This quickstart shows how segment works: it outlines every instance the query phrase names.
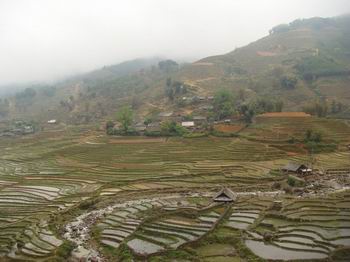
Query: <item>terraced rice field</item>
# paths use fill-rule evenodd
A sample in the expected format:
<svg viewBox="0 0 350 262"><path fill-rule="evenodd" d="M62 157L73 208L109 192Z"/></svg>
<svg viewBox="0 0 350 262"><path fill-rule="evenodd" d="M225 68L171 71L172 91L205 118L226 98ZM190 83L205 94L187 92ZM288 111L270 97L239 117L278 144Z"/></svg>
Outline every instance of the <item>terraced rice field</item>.
<svg viewBox="0 0 350 262"><path fill-rule="evenodd" d="M257 255L266 259L317 259L326 258L330 256L337 248L350 245L350 218L349 214L350 208L350 197L349 193L340 193L335 195L321 198L317 197L306 199L301 199L283 200L283 209L279 212L265 212L264 217L247 231L247 239L245 242L248 248ZM268 242L262 240L267 233L272 237L272 241Z"/></svg>
<svg viewBox="0 0 350 262"><path fill-rule="evenodd" d="M168 216L164 219L157 219L142 225L131 240L127 244L137 255L148 255L162 251L172 249L176 249L182 245L197 240L214 228L216 223L220 220L221 214L215 211L215 210L200 212L197 217L191 219L178 215ZM149 249L142 247L148 244L158 246L157 249Z"/></svg>
<svg viewBox="0 0 350 262"><path fill-rule="evenodd" d="M285 141L293 137L299 139L303 139L306 130L316 130L320 132L325 140L334 140L341 143L350 143L350 126L343 121L339 120L334 120L312 117L258 117L253 125L242 131L242 134L254 139L258 138L261 141Z"/></svg>
<svg viewBox="0 0 350 262"><path fill-rule="evenodd" d="M309 162L309 156L302 153L290 154L289 150L279 146L273 141L275 128L269 129L264 121L244 130L241 138L222 138L212 137L191 139L175 138L148 139L144 138L113 138L104 136L100 133L85 134L70 130L54 133L42 133L38 135L12 139L0 138L0 260L19 261L50 261L59 257L67 243L62 227L84 212L107 207L116 203L123 203L131 198L141 200L137 204L113 209L92 223L89 229L81 229L87 234L96 233L80 241L79 245L101 247L104 256L114 262L118 253L127 250L136 261L145 257L160 257L164 259L177 252L184 252L191 247L199 252L190 254L206 261L212 259L240 259L239 250L230 244L212 241L224 229L232 233L239 233L253 258L265 258L266 254L258 251L273 247L278 255L280 251L297 252L304 260L310 256L305 253L310 251L314 258L329 257L340 245L349 246L349 204L348 195L325 195L323 199L298 199L281 196L283 207L279 216L274 216L270 209L274 199L268 197L243 195L231 206L211 206L211 197L193 197L196 193L211 196L224 185L235 191L271 191L272 184L283 181L284 177L270 171L277 170L290 161ZM321 170L350 167L350 151L339 150L335 152L315 155L314 167ZM311 123L304 123L303 129L293 128L296 136L308 125L323 126L329 138L345 142L348 138L348 129L341 124L334 129L323 121L310 118ZM224 245L227 252L217 253L211 259L196 243L206 246ZM265 231L274 233L273 242L261 242ZM261 132L271 132L271 141L267 142L270 138L254 134ZM173 199L162 198L174 195L178 195Z"/></svg>

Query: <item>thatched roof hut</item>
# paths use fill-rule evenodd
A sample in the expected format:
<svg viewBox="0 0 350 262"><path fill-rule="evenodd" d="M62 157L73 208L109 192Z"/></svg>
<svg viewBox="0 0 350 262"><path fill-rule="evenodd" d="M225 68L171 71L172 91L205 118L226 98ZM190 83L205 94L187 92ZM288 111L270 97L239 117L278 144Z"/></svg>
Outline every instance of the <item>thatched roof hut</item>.
<svg viewBox="0 0 350 262"><path fill-rule="evenodd" d="M286 165L286 166L282 168L282 171L286 172L297 173L303 173L310 172L313 170L309 168L305 165L303 164L293 163L291 162Z"/></svg>
<svg viewBox="0 0 350 262"><path fill-rule="evenodd" d="M214 196L213 200L216 202L234 202L236 200L237 196L229 189L225 187L224 187Z"/></svg>

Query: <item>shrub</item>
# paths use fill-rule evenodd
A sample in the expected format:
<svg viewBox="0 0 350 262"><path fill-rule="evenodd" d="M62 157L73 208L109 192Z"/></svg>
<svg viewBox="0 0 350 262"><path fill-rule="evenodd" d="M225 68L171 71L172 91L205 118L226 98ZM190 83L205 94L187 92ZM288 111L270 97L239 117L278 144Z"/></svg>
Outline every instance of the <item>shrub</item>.
<svg viewBox="0 0 350 262"><path fill-rule="evenodd" d="M95 205L97 201L94 199L90 200L86 200L80 203L79 205L79 209L85 210L90 208Z"/></svg>
<svg viewBox="0 0 350 262"><path fill-rule="evenodd" d="M57 249L56 251L56 255L60 258L66 259L69 258L69 257L71 253L75 247L75 244L69 241L65 240Z"/></svg>
<svg viewBox="0 0 350 262"><path fill-rule="evenodd" d="M197 138L204 137L208 136L208 134L204 132L199 132L201 133L188 133L183 136L186 138Z"/></svg>
<svg viewBox="0 0 350 262"><path fill-rule="evenodd" d="M227 117L230 117L235 111L233 94L229 91L224 89L216 92L214 97L213 110L215 114L217 119L223 119Z"/></svg>
<svg viewBox="0 0 350 262"><path fill-rule="evenodd" d="M305 185L305 181L302 179L292 175L289 175L287 181L288 185L292 187L300 187Z"/></svg>
<svg viewBox="0 0 350 262"><path fill-rule="evenodd" d="M304 140L306 143L309 142L313 142L317 143L321 142L322 138L322 134L319 132L308 129L305 133L305 137Z"/></svg>
<svg viewBox="0 0 350 262"><path fill-rule="evenodd" d="M281 84L282 87L288 89L293 89L295 88L298 81L298 79L294 76L290 75L286 75L280 78L282 79L280 80Z"/></svg>
<svg viewBox="0 0 350 262"><path fill-rule="evenodd" d="M188 132L187 129L186 129L177 123L173 121L172 122L168 122L162 123L161 128L161 135L168 136L182 136L186 134Z"/></svg>

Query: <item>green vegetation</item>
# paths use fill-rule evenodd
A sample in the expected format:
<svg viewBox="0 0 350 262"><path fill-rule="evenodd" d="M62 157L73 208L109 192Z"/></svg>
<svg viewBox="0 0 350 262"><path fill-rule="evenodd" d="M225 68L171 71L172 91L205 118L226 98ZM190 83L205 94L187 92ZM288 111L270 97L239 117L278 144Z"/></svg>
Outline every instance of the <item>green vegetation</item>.
<svg viewBox="0 0 350 262"><path fill-rule="evenodd" d="M123 106L117 113L117 120L121 123L122 129L122 130L126 135L128 132L133 119L133 111L127 106Z"/></svg>
<svg viewBox="0 0 350 262"><path fill-rule="evenodd" d="M179 65L174 61L169 59L168 60L164 60L159 62L158 65L159 69L168 73L177 69L178 69Z"/></svg>
<svg viewBox="0 0 350 262"><path fill-rule="evenodd" d="M231 117L234 112L235 112L234 103L234 99L232 93L231 93L227 90L221 90L216 93L214 97L213 110L215 115L218 120L223 119L229 117Z"/></svg>
<svg viewBox="0 0 350 262"><path fill-rule="evenodd" d="M75 245L64 238L67 233L65 226L78 215L100 210L81 220L91 229L91 240L86 243L89 248L99 250L109 261L162 261L179 260L202 261L258 261L288 259L302 261L306 259L335 260L347 259L349 240L349 191L328 194L325 185L320 182L321 192L316 187L307 187L308 195L299 188L310 184L308 180L282 174L277 171L290 162L309 163L311 153L313 169L324 171L325 176L342 184L343 175L330 176L329 171L350 169L348 148L350 128L348 121L324 118L330 113L334 116L346 115L349 104L347 71L349 46L344 34L350 18L300 20L273 29L270 36L226 55L207 58L181 68L173 61L133 62L104 68L51 87L29 88L12 97L0 101L0 117L24 119L21 123L1 122L0 153L1 188L0 193L0 256L6 260L23 261L67 261ZM240 131L220 132L203 129L199 132L189 132L176 122L164 120L160 131L146 131L145 135L166 137L128 137L106 136L101 129L102 123L108 134L133 134L132 119L150 124L156 122L159 112L184 113L186 121L200 115L219 120L232 119L227 126ZM241 193L235 203L211 206L212 197L223 185ZM39 122L46 128L42 131L19 139L6 137L9 127L20 128L31 124L36 130ZM259 115L266 112L296 111L302 109L318 117L289 113ZM114 115L116 111L121 130L115 129ZM62 124L48 125L48 119L59 119ZM81 232L80 225L71 232L73 237ZM273 190L279 194L267 193Z"/></svg>
<svg viewBox="0 0 350 262"><path fill-rule="evenodd" d="M135 199L143 199L136 205L128 205L114 210L110 215L103 216L95 223L102 223L101 227L92 230L95 244L103 246L103 253L111 260L123 256L127 259L139 259L126 244L131 240L136 238L150 243L166 247L174 243L179 244L186 240L188 244L170 249L161 254L155 254L155 259L184 256L191 260L200 259L205 255L201 246L208 246L206 250L211 250L213 244L229 245L235 248L237 253L230 255L230 259L242 258L257 259L245 244L245 236L240 228L254 227L261 219L255 220L257 211L246 210L268 210L272 202L259 197L241 198L227 218L216 229L205 234L208 223L217 219L217 215L208 210L198 211L211 202L211 198L198 197L188 200L188 196L180 193L197 192L210 192L214 194L223 184L235 191L271 191L272 186L278 184L281 191L288 182L284 176L270 171L279 169L290 161L306 162L309 158L307 152L300 150L299 144L306 137L305 130L316 130L308 137L314 137L314 133L322 129L322 138L320 144L326 144L335 139L343 144L348 140L349 127L340 121L310 117L289 119L259 118L240 133L238 137L202 137L187 139L180 137L159 138L119 137L104 136L102 132L93 134L85 133L75 127L62 132L41 132L27 138L17 139L1 138L0 148L3 153L0 158L1 167L0 171L3 187L0 195L1 203L2 230L1 247L6 255L16 240L20 245L15 258L54 259L63 261L71 250L71 246L67 244L62 245L63 226L77 215L118 203ZM314 168L325 170L330 168L349 167L349 153L342 151L327 154L323 150L319 153L314 152ZM130 232L117 248L108 246L99 241L110 240L111 234L119 235L118 225ZM174 201L167 199L147 204L148 195L151 198L175 196ZM293 144L289 144L286 139L292 135L297 141ZM289 197L285 205L289 203L295 188L291 188ZM291 208L291 216L301 208ZM50 226L46 226L42 221L51 221ZM198 246L195 240L197 236L201 236ZM222 209L218 208L215 213L222 214ZM229 222L230 229L226 228L225 221ZM181 234L178 238L172 234ZM47 239L53 244L46 244ZM222 254L215 257L219 260ZM162 232L154 233L162 228Z"/></svg>
<svg viewBox="0 0 350 262"><path fill-rule="evenodd" d="M305 185L305 181L302 179L292 175L289 175L287 181L288 185L292 187L300 187Z"/></svg>
<svg viewBox="0 0 350 262"><path fill-rule="evenodd" d="M161 126L161 135L166 136L182 136L189 132L183 127L179 124L173 121L169 122L163 122Z"/></svg>
<svg viewBox="0 0 350 262"><path fill-rule="evenodd" d="M187 86L182 82L176 81L172 81L172 80L169 76L166 80L165 90L165 94L167 98L171 101L173 101L176 96L183 95L187 93ZM182 101L181 99L180 101Z"/></svg>
<svg viewBox="0 0 350 262"><path fill-rule="evenodd" d="M296 67L299 73L305 80L310 81L322 76L331 76L344 75L348 74L348 69L344 66L338 63L332 58L327 57L323 56L314 56L308 57L303 59Z"/></svg>
<svg viewBox="0 0 350 262"><path fill-rule="evenodd" d="M328 106L326 102L315 102L314 104L307 106L303 108L303 111L312 115L316 115L319 117L323 117L327 116L328 110Z"/></svg>
<svg viewBox="0 0 350 262"><path fill-rule="evenodd" d="M62 244L58 247L56 251L56 255L58 256L58 261L65 261L69 258L71 253L75 247L75 246L72 242L66 241L64 241L63 244Z"/></svg>
<svg viewBox="0 0 350 262"><path fill-rule="evenodd" d="M284 88L289 89L293 89L295 88L298 81L296 77L292 75L287 75L289 76L284 75L286 76L281 77L281 86Z"/></svg>

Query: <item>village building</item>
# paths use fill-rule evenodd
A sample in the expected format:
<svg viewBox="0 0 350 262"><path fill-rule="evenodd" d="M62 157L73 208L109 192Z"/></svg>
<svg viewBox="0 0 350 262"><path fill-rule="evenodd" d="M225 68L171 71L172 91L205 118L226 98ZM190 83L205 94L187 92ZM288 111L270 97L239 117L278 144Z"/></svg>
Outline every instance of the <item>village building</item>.
<svg viewBox="0 0 350 262"><path fill-rule="evenodd" d="M287 173L304 174L308 174L312 172L312 169L307 167L307 166L303 164L293 163L291 162L286 165L286 166L282 168L282 172L283 171Z"/></svg>
<svg viewBox="0 0 350 262"><path fill-rule="evenodd" d="M234 202L236 200L237 196L229 189L225 187L224 187L214 196L213 201L216 202Z"/></svg>
<svg viewBox="0 0 350 262"><path fill-rule="evenodd" d="M206 110L212 110L214 107L211 105L203 105L205 106L201 107L201 109Z"/></svg>
<svg viewBox="0 0 350 262"><path fill-rule="evenodd" d="M46 122L49 124L56 124L57 122L57 120L56 119L52 119Z"/></svg>
<svg viewBox="0 0 350 262"><path fill-rule="evenodd" d="M0 133L0 137L14 137L15 135L13 132L8 131Z"/></svg>
<svg viewBox="0 0 350 262"><path fill-rule="evenodd" d="M203 124L207 122L207 118L204 116L195 116L194 115L193 120L196 125L200 125Z"/></svg>
<svg viewBox="0 0 350 262"><path fill-rule="evenodd" d="M193 128L195 127L195 123L192 121L185 121L181 123L181 126L186 128L190 128L188 129Z"/></svg>
<svg viewBox="0 0 350 262"><path fill-rule="evenodd" d="M34 133L34 129L33 126L29 125L27 125L23 127L23 133L26 134L30 134Z"/></svg>
<svg viewBox="0 0 350 262"><path fill-rule="evenodd" d="M179 117L179 113L169 112L162 112L158 114L158 121L161 122L169 122L174 121L176 122L181 120L181 114Z"/></svg>
<svg viewBox="0 0 350 262"><path fill-rule="evenodd" d="M161 131L161 127L159 122L153 122L155 123L151 123L147 125L146 130L148 132L159 132Z"/></svg>
<svg viewBox="0 0 350 262"><path fill-rule="evenodd" d="M183 118L184 114L183 112L179 110L179 111L174 112L171 118L172 121L177 122L181 122Z"/></svg>
<svg viewBox="0 0 350 262"><path fill-rule="evenodd" d="M142 132L146 131L146 125L145 124L140 122L141 123L137 123L134 127L137 132Z"/></svg>
<svg viewBox="0 0 350 262"><path fill-rule="evenodd" d="M173 112L162 112L158 114L158 117L161 118L167 118L172 116L173 114Z"/></svg>

